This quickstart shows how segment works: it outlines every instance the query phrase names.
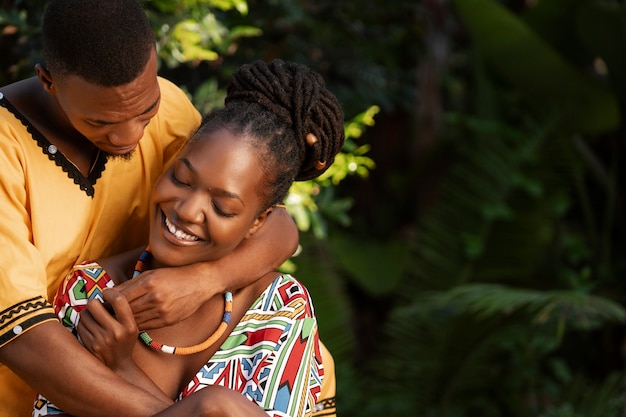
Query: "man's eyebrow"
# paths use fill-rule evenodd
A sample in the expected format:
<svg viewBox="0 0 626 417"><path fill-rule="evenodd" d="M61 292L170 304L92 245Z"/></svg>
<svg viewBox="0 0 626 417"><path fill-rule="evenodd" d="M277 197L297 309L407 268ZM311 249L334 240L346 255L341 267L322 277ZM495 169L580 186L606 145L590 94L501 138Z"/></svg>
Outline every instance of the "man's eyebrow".
<svg viewBox="0 0 626 417"><path fill-rule="evenodd" d="M147 114L153 110L159 104L160 100L160 95L154 103L153 103L140 114L140 116ZM92 123L96 124L107 125L111 125L116 124L115 122L105 121L107 120L91 119L85 119Z"/></svg>
<svg viewBox="0 0 626 417"><path fill-rule="evenodd" d="M156 101L145 110L141 115L144 115L150 112L157 106L160 101L160 94Z"/></svg>
<svg viewBox="0 0 626 417"><path fill-rule="evenodd" d="M238 200L245 206L245 204L238 194L227 191L220 188L216 189L217 188L210 188L210 192L211 191L219 195L225 196L229 198L237 199ZM181 158L182 163L189 169L192 173L197 174L197 172L193 166L187 158Z"/></svg>

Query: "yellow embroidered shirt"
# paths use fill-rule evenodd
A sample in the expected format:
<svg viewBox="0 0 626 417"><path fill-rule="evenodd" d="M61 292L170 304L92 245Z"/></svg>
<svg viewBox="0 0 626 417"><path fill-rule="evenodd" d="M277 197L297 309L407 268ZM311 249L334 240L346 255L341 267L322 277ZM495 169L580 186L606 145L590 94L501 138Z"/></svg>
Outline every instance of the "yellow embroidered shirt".
<svg viewBox="0 0 626 417"><path fill-rule="evenodd" d="M200 115L182 91L170 82L160 78L161 99L158 114L152 119L131 159L98 157L87 179L15 110L6 99L0 97L0 347L37 325L49 320L57 320L49 303L63 279L75 264L88 259L95 259L121 252L139 246L147 241L148 228L149 200L153 184L180 147L200 123ZM0 417L29 416L35 394L5 366L0 363Z"/></svg>

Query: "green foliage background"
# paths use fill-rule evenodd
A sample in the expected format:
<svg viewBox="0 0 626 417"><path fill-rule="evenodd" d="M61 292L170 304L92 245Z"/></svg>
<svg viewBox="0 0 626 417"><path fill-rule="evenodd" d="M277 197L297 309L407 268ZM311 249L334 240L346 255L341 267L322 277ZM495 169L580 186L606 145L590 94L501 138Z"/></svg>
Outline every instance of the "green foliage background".
<svg viewBox="0 0 626 417"><path fill-rule="evenodd" d="M156 0L144 2L158 39L161 73L186 89L201 112L221 105L228 76L241 63L278 58L302 62L321 72L344 106L349 140L335 167L322 180L295 185L286 203L301 230L301 253L284 266L305 282L314 295L322 337L336 358L339 416L490 416L592 417L626 415L624 388L625 258L624 174L626 82L626 6L619 0L398 0L393 2L378 0ZM45 0L0 1L0 85L32 75L33 64L39 61L39 24Z"/></svg>

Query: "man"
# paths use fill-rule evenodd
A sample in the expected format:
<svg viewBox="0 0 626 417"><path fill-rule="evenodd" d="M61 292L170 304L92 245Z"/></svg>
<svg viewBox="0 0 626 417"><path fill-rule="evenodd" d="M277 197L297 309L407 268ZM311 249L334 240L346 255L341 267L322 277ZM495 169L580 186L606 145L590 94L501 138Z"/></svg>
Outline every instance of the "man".
<svg viewBox="0 0 626 417"><path fill-rule="evenodd" d="M69 413L79 416L152 415L169 404L122 380L91 355L58 322L48 303L71 266L83 260L99 258L143 245L147 240L147 203L153 183L180 146L199 123L200 116L183 93L171 83L157 77L157 61L154 38L143 9L136 0L52 0L44 16L43 41L45 65L36 65L37 76L0 89L0 225L0 416L29 416L36 389ZM271 271L293 252L297 239L296 227L284 212L271 219L269 226L245 247L220 263L196 265L177 272L173 281L171 271L154 272L140 281L130 281L122 292L130 302L140 329L164 326L186 317L213 294L225 291L224 276L237 276L242 285L255 279L258 271ZM171 304L161 304L160 299L175 299Z"/></svg>

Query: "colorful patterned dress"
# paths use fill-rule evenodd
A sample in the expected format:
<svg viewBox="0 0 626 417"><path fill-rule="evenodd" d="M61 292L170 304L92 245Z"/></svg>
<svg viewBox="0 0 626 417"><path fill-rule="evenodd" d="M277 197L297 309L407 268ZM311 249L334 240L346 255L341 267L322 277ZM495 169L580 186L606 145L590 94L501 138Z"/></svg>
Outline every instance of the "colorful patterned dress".
<svg viewBox="0 0 626 417"><path fill-rule="evenodd" d="M323 371L316 321L310 296L305 287L288 274L276 278L253 304L214 356L201 368L178 396L178 401L209 385L221 385L242 393L247 398L256 403L271 416L282 417L309 416L313 411L320 394ZM104 269L95 262L90 262L75 267L59 290L54 305L57 316L68 329L75 333L81 311L92 298L102 301L102 289L113 287L114 283ZM62 412L40 395L34 403L33 416L43 416L49 414L58 414Z"/></svg>

